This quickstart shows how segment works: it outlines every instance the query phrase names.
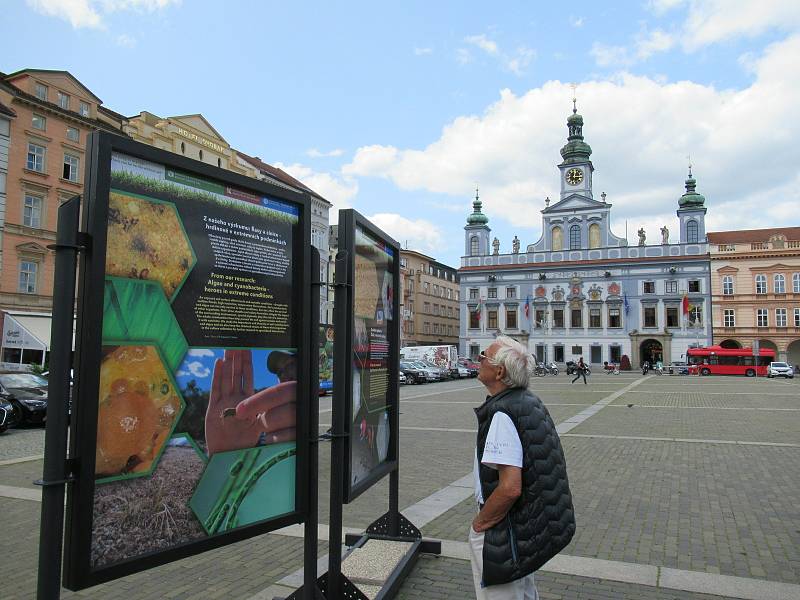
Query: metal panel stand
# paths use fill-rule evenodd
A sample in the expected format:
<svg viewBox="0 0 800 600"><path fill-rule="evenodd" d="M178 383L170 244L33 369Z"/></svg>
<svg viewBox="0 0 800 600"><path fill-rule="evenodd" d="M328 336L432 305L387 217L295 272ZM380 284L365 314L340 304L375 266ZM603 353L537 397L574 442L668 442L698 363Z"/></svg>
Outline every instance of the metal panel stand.
<svg viewBox="0 0 800 600"><path fill-rule="evenodd" d="M56 244L47 248L55 249L55 264L50 373L48 388L48 406L45 436L45 452L42 479L33 482L42 487L42 499L37 591L37 600L56 600L60 597L64 514L64 502L65 486L73 478L67 458L67 431L69 424L71 350L73 330L75 287L78 252L84 249L79 231L80 196L76 196L59 206Z"/></svg>

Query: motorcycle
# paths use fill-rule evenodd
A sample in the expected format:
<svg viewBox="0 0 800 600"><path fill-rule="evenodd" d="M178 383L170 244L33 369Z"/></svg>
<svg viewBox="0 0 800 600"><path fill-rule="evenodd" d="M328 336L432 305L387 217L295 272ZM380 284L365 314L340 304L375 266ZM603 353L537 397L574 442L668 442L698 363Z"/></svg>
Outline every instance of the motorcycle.
<svg viewBox="0 0 800 600"><path fill-rule="evenodd" d="M547 367L542 363L537 363L534 369L534 375L538 377L543 377L547 375L548 373Z"/></svg>
<svg viewBox="0 0 800 600"><path fill-rule="evenodd" d="M558 367L555 362L551 362L549 366L546 367L548 371L549 374L552 375L556 376L560 373Z"/></svg>

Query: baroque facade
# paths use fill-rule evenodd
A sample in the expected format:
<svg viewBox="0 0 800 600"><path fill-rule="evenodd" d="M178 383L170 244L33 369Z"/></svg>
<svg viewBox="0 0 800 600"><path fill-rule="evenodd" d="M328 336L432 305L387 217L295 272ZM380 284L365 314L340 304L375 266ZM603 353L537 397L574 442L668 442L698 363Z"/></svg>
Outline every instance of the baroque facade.
<svg viewBox="0 0 800 600"><path fill-rule="evenodd" d="M591 147L583 140L583 118L575 109L568 119L568 142L561 150L562 161L558 166L561 190L559 199L542 210L542 237L522 250L516 235L510 252L501 253L499 240L493 239L477 192L465 229L465 251L459 271L462 315L459 352L473 357L488 346L497 334L506 334L522 342L539 361L577 361L581 355L588 364L620 363L625 354L635 368L644 360L670 362L684 360L688 347L711 343L709 319L711 292L705 222L705 198L696 191L696 182L690 170L684 194L678 199L677 213L679 224L678 240L670 241L666 225L662 230L662 239L648 244L642 229L636 246L611 232L611 206L603 192L600 201L594 198ZM684 298L688 298L690 310L684 315Z"/></svg>
<svg viewBox="0 0 800 600"><path fill-rule="evenodd" d="M800 364L800 227L770 229L714 232L708 234L710 248L713 302L715 307L713 321L714 343L727 347L752 347L775 349L778 360L788 361L792 365Z"/></svg>

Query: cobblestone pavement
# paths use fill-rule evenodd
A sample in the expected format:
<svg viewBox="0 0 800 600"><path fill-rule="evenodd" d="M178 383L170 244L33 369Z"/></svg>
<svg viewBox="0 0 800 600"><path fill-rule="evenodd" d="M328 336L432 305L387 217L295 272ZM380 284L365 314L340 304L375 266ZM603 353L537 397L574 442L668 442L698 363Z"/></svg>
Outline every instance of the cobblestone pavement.
<svg viewBox="0 0 800 600"><path fill-rule="evenodd" d="M540 600L720 600L721 596L660 589L647 586L583 577L565 575L545 572L541 572L534 575ZM423 556L418 561L413 572L406 580L397 598L401 600L423 599L428 600L439 600L474 597L471 579L471 569L468 561L432 556Z"/></svg>
<svg viewBox="0 0 800 600"><path fill-rule="evenodd" d="M756 582L800 583L800 481L800 382L732 378L664 377L649 377L562 437L576 506L578 533L564 555L743 577ZM248 599L301 567L302 539L270 533L74 594L65 591L63 597L126 599L175 598ZM486 395L473 379L401 388L400 507L411 506L471 472L474 447L474 408ZM0 496L5 534L0 542L2 599L34 597L40 503ZM652 599L709 600L720 597L651 585L624 583L611 577L599 579L542 570L536 575L541 599ZM558 423L642 378L634 372L617 376L591 375L589 385L571 384L567 375L533 379L530 386L545 402ZM472 598L469 562L457 558L423 556L401 589L400 598ZM41 474L41 459L3 465L4 460L42 455L43 429L22 429L0 435L0 486L30 489ZM422 528L426 536L464 542L475 503L467 497ZM344 526L363 528L387 510L387 481L383 481L344 508ZM330 447L320 444L320 522L327 523ZM320 422L330 423L330 399L322 399ZM695 440L725 440L749 445L700 442ZM777 441L791 446L769 446Z"/></svg>

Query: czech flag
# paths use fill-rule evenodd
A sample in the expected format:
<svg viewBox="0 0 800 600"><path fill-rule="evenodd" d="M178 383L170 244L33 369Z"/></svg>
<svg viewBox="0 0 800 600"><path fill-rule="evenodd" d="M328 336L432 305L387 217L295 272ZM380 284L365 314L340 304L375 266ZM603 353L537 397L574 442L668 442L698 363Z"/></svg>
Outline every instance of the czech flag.
<svg viewBox="0 0 800 600"><path fill-rule="evenodd" d="M524 309L525 316L528 320L530 317L530 298L529 294L526 298L526 301Z"/></svg>
<svg viewBox="0 0 800 600"><path fill-rule="evenodd" d="M691 305L690 306L688 295L684 295L683 299L682 300L682 311L684 315L688 315Z"/></svg>

